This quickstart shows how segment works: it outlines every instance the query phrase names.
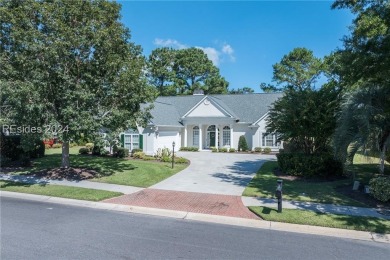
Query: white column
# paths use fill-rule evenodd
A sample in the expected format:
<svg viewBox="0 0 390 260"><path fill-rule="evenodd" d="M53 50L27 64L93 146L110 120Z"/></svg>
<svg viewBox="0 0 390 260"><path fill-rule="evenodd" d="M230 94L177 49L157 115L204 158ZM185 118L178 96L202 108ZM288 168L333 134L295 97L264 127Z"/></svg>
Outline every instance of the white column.
<svg viewBox="0 0 390 260"><path fill-rule="evenodd" d="M233 126L234 125L230 124L230 148L235 148L234 145L233 140L234 142L233 135Z"/></svg>
<svg viewBox="0 0 390 260"><path fill-rule="evenodd" d="M218 130L218 125L215 125L215 147L218 149L219 148L218 143L218 132L219 128Z"/></svg>
<svg viewBox="0 0 390 260"><path fill-rule="evenodd" d="M187 147L187 125L184 125L184 147Z"/></svg>
<svg viewBox="0 0 390 260"><path fill-rule="evenodd" d="M221 147L223 147L224 143L223 145L223 127L222 125L219 129L219 134L220 132L219 137L219 142Z"/></svg>
<svg viewBox="0 0 390 260"><path fill-rule="evenodd" d="M202 140L202 126L200 123L199 128L199 150L202 150L203 149Z"/></svg>

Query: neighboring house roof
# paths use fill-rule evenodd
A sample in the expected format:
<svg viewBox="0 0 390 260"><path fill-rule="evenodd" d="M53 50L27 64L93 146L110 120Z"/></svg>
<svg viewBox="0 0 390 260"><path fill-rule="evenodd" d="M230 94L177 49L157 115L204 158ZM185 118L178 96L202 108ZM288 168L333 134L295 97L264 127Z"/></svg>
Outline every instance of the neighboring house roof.
<svg viewBox="0 0 390 260"><path fill-rule="evenodd" d="M186 113L192 109L204 99L207 98L216 103L227 112L234 117L240 122L247 123L254 123L267 113L272 103L282 96L282 93L263 93L261 94L247 94L225 95L200 95L178 96L170 96L158 97L154 103L154 107L151 111L152 118L151 119L152 124L156 125L173 126L182 126L181 119Z"/></svg>

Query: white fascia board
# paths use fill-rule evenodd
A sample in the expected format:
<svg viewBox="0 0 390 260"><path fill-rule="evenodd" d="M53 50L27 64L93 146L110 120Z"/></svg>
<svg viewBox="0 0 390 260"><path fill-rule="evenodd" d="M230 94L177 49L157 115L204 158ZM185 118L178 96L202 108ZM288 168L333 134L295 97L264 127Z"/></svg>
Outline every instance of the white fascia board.
<svg viewBox="0 0 390 260"><path fill-rule="evenodd" d="M251 125L256 125L262 120L266 117L268 116L269 112L269 111L266 113Z"/></svg>

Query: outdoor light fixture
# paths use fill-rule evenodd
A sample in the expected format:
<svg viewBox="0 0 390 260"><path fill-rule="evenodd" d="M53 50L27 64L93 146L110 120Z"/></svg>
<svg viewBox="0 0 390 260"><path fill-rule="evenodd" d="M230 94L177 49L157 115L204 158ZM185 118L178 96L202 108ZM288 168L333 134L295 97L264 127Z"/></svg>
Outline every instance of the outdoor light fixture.
<svg viewBox="0 0 390 260"><path fill-rule="evenodd" d="M172 154L172 170L174 167L174 153L175 143L173 140L172 147L173 148L172 151L173 151Z"/></svg>

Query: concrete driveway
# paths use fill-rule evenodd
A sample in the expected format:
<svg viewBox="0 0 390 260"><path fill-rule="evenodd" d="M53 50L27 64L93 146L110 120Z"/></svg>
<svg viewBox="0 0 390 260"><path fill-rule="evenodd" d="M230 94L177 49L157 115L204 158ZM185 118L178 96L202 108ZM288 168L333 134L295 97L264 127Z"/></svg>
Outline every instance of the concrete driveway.
<svg viewBox="0 0 390 260"><path fill-rule="evenodd" d="M179 152L178 155L188 159L192 162L187 168L173 176L149 188L168 190L205 193L231 195L241 196L245 188L254 176L257 171L264 162L270 160L276 160L275 155L246 154L213 153L206 151L200 152Z"/></svg>

